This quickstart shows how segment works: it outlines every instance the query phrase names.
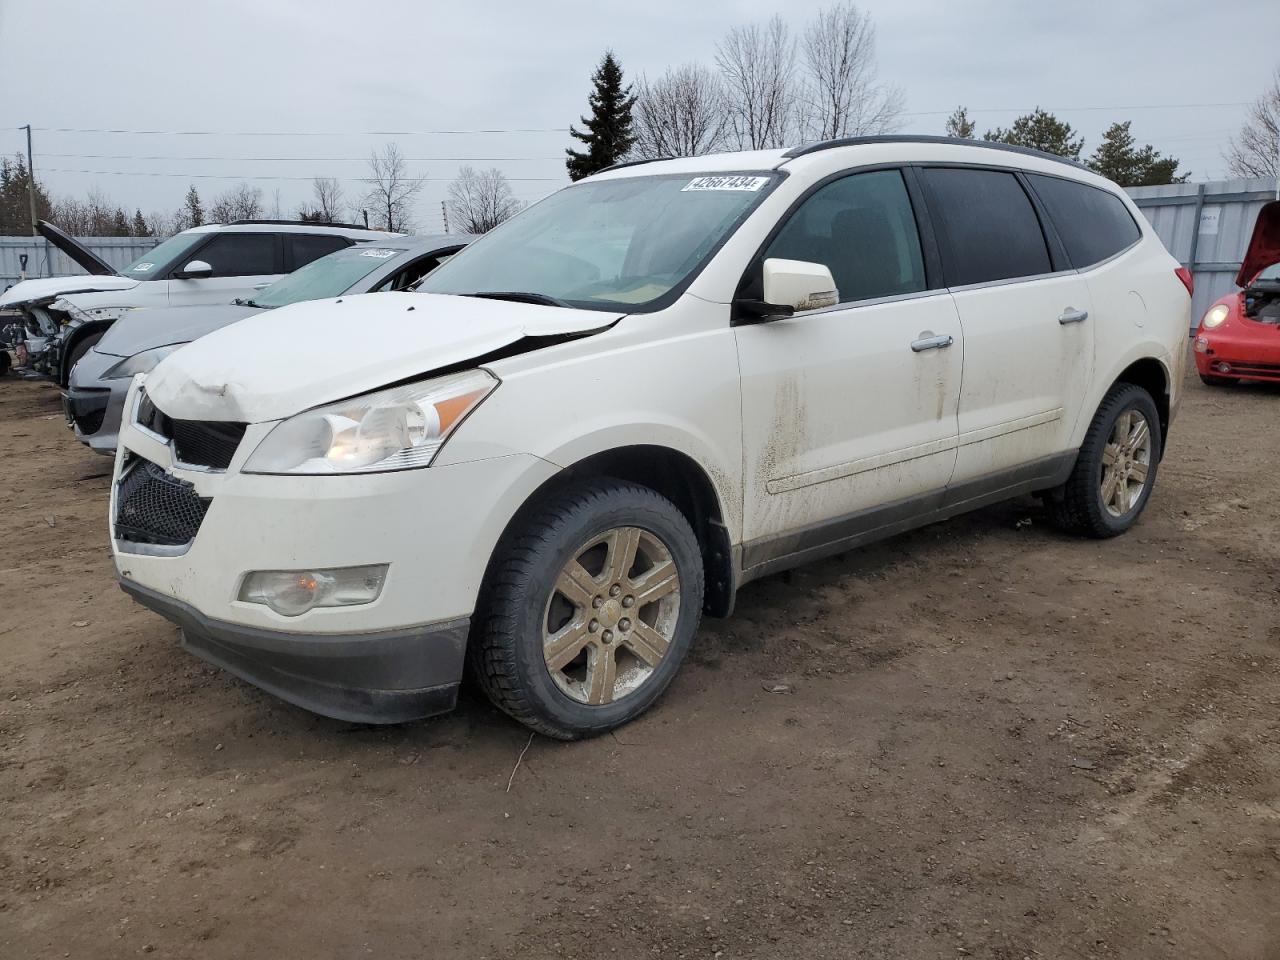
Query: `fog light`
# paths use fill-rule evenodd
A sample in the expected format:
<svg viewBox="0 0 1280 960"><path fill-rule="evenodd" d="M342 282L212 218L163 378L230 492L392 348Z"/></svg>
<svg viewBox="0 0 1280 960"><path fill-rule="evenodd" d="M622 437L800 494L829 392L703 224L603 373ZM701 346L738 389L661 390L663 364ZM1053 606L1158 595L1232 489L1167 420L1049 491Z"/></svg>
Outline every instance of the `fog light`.
<svg viewBox="0 0 1280 960"><path fill-rule="evenodd" d="M1230 373L1232 369L1229 363L1220 361L1213 364L1212 367L1216 372L1224 374Z"/></svg>
<svg viewBox="0 0 1280 960"><path fill-rule="evenodd" d="M298 616L316 607L336 607L366 604L378 599L389 565L370 565L357 567L302 570L253 571L245 577L240 589L238 599L245 602L264 604L282 616Z"/></svg>

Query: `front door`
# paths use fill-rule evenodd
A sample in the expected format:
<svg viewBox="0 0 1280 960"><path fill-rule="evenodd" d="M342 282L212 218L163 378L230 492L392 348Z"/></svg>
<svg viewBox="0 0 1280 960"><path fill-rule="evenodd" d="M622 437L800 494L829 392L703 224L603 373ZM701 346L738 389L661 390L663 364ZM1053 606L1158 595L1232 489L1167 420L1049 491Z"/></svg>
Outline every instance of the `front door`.
<svg viewBox="0 0 1280 960"><path fill-rule="evenodd" d="M743 567L750 568L782 557L813 552L893 522L895 512L918 513L927 510L948 483L954 464L963 340L954 302L946 290L928 290L913 208L900 170L880 170L848 175L818 188L794 211L753 267L770 257L822 263L830 268L841 298L837 306L772 322L735 328L742 381L745 498Z"/></svg>

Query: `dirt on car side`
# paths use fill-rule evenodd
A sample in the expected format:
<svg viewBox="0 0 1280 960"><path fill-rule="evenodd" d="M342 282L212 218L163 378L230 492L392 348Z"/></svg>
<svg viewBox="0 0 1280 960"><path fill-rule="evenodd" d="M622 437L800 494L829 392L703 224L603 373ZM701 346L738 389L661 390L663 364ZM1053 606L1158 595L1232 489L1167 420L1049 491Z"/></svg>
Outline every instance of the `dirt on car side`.
<svg viewBox="0 0 1280 960"><path fill-rule="evenodd" d="M655 709L617 733L574 745L533 737L471 693L451 716L397 728L370 728L318 719L179 651L172 626L129 601L116 587L105 532L109 463L72 441L50 385L0 378L0 845L0 957L602 957L1145 957L1280 957L1280 481L1274 425L1280 388L1208 389L1191 376L1153 498L1135 530L1111 542L1076 540L1051 532L1034 500L1015 501L746 587L732 620L704 622L685 667Z"/></svg>

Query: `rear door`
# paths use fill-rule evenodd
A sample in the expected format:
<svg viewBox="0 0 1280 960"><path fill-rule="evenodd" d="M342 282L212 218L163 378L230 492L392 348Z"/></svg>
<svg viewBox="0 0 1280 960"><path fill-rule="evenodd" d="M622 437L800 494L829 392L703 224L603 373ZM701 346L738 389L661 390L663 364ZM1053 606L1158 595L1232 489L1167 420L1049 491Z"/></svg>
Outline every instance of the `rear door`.
<svg viewBox="0 0 1280 960"><path fill-rule="evenodd" d="M930 166L919 168L938 240L944 277L954 299L964 333L964 370L958 410L958 452L952 485L958 493L951 499L992 493L1002 483L1030 479L1037 469L1052 474L1067 450L1091 375L1094 355L1090 295L1086 283L1067 263L1060 244L1019 174L1011 170Z"/></svg>
<svg viewBox="0 0 1280 960"><path fill-rule="evenodd" d="M790 213L754 263L745 282L750 283L766 257L823 263L830 268L841 298L838 306L735 329L741 373L745 491L743 567L821 549L935 507L954 465L963 342L955 306L947 291L929 282L913 202L901 169L846 174L817 187Z"/></svg>
<svg viewBox="0 0 1280 960"><path fill-rule="evenodd" d="M169 304L174 305L187 305L211 303L229 303L237 297L251 297L254 292L285 273L282 239L279 233L260 231L219 231L209 241L197 248L174 269L179 271L191 260L208 262L212 268L211 277L182 279L174 277L168 280Z"/></svg>

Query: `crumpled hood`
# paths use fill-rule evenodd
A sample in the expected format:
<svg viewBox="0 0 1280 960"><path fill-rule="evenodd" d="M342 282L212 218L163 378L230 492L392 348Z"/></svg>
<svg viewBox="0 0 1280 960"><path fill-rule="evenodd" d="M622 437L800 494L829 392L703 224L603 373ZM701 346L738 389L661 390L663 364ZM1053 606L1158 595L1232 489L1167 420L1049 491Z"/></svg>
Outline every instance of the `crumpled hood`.
<svg viewBox="0 0 1280 960"><path fill-rule="evenodd" d="M167 357L147 377L147 393L161 411L174 418L254 423L282 419L309 408L366 392L482 356L524 338L582 334L607 328L620 319L620 314L457 296L405 292L358 295L300 303L261 313L211 333Z"/></svg>
<svg viewBox="0 0 1280 960"><path fill-rule="evenodd" d="M126 290L135 287L141 281L117 276L70 276L66 277L40 278L21 281L0 294L0 307L17 306L62 295L89 292Z"/></svg>
<svg viewBox="0 0 1280 960"><path fill-rule="evenodd" d="M257 308L234 304L215 304L131 310L123 314L107 331L95 348L100 352L125 357L156 347L176 343L187 343L244 318L265 312Z"/></svg>
<svg viewBox="0 0 1280 960"><path fill-rule="evenodd" d="M1280 261L1280 199L1265 204L1258 213L1251 238L1235 281L1238 287L1247 287L1263 269Z"/></svg>

